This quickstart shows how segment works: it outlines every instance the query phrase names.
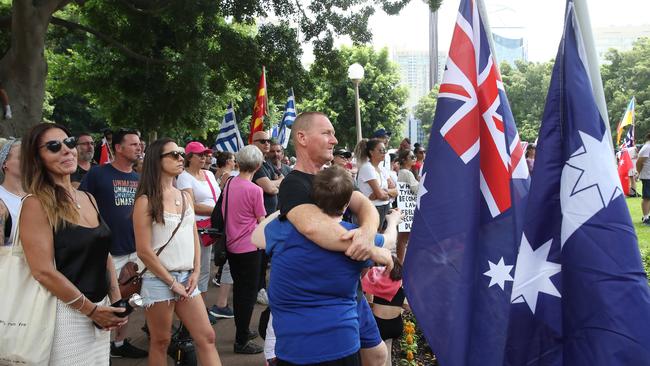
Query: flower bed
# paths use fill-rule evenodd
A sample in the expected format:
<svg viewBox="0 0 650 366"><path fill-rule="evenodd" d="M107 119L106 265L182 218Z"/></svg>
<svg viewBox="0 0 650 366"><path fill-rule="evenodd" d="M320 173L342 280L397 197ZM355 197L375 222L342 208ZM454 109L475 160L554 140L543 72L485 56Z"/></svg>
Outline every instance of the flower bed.
<svg viewBox="0 0 650 366"><path fill-rule="evenodd" d="M395 366L432 366L437 365L437 361L426 341L420 329L418 328L413 314L409 312L405 312L403 316L404 320L404 329L403 336L398 340L393 342L393 346L391 351L392 357L392 364Z"/></svg>

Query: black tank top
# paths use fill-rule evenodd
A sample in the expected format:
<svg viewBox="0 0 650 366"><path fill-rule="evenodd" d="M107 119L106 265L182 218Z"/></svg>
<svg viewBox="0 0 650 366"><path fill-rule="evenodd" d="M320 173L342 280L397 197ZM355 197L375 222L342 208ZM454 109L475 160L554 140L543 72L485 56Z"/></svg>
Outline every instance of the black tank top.
<svg viewBox="0 0 650 366"><path fill-rule="evenodd" d="M57 269L69 280L92 302L98 302L105 298L108 293L110 278L106 267L111 241L111 231L97 212L99 224L96 228L88 228L67 222L66 226L54 233L54 253Z"/></svg>

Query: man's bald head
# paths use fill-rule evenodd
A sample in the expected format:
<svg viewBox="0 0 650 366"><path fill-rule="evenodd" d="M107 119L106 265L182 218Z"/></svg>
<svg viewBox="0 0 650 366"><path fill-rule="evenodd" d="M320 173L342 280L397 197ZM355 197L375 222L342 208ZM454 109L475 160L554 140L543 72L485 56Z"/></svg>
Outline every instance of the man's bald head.
<svg viewBox="0 0 650 366"><path fill-rule="evenodd" d="M303 112L298 115L294 121L292 128L292 137L295 138L298 132L306 132L310 130L313 125L315 120L319 118L323 118L327 119L327 117L324 113L318 112Z"/></svg>
<svg viewBox="0 0 650 366"><path fill-rule="evenodd" d="M253 144L260 149L260 150L263 154L267 154L269 152L270 148L271 141L267 132L263 131L258 131L253 134Z"/></svg>

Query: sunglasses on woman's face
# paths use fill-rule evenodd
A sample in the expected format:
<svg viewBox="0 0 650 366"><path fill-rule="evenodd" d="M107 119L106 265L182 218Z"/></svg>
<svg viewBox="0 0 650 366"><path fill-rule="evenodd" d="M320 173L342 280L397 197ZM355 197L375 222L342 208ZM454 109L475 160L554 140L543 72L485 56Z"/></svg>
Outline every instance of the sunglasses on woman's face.
<svg viewBox="0 0 650 366"><path fill-rule="evenodd" d="M164 153L159 157L163 158L168 157L168 156L174 158L172 159L178 160L180 156L180 158L185 159L185 153L181 151L169 151L171 152Z"/></svg>
<svg viewBox="0 0 650 366"><path fill-rule="evenodd" d="M77 138L73 136L60 140L54 140L48 141L39 147L39 149L44 147L53 153L58 153L61 149L64 143L69 149L74 149L77 145Z"/></svg>

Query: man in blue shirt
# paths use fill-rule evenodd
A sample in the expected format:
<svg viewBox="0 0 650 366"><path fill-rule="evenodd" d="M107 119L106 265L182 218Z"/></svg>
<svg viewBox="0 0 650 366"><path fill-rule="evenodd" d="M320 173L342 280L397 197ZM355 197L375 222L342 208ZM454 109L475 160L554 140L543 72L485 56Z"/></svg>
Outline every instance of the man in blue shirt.
<svg viewBox="0 0 650 366"><path fill-rule="evenodd" d="M135 130L120 130L113 135L112 141L115 158L112 163L94 167L85 175L78 189L91 193L96 199L99 211L112 233L112 240L110 250L118 276L124 265L128 262L137 260L132 220L131 216L139 179L139 175L133 171L133 165L142 153L139 136ZM111 345L111 357L142 358L147 357L147 352L137 348L130 344L126 338L128 323L116 331L115 340Z"/></svg>

